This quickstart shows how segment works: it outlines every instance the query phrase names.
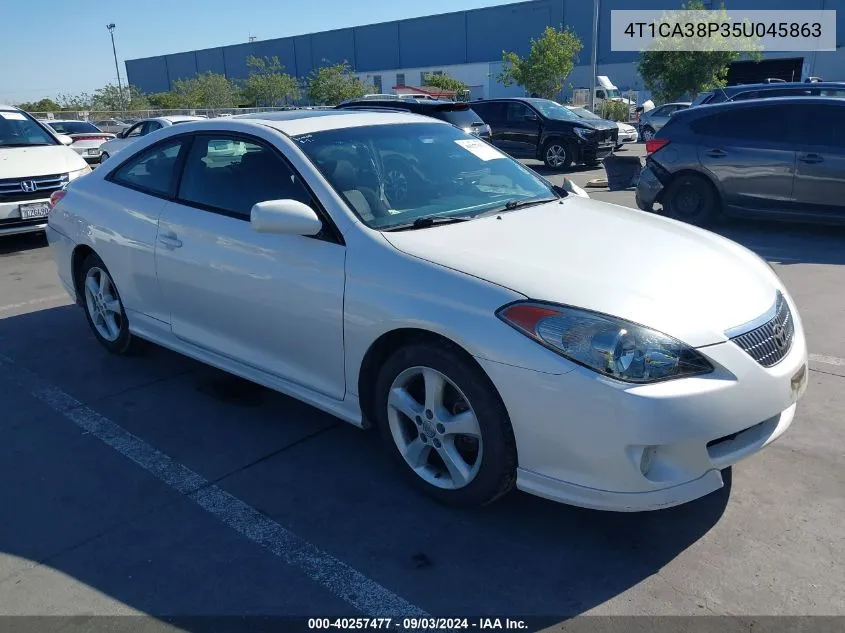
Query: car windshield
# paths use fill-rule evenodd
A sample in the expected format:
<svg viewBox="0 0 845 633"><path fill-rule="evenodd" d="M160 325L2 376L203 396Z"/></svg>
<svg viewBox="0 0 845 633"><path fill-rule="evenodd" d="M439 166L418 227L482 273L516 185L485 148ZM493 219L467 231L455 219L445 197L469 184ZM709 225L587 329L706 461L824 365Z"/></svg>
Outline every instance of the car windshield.
<svg viewBox="0 0 845 633"><path fill-rule="evenodd" d="M601 117L587 109L582 107L577 107L570 110L575 113L579 117L585 119L601 120Z"/></svg>
<svg viewBox="0 0 845 633"><path fill-rule="evenodd" d="M558 197L549 185L528 169L487 143L452 126L439 123L408 123L344 128L294 137L301 149L367 226L381 230L406 225L422 218L472 217L485 212L503 209L508 202L511 206Z"/></svg>
<svg viewBox="0 0 845 633"><path fill-rule="evenodd" d="M620 91L617 89L607 89L605 90L606 94L606 98L611 99L620 97Z"/></svg>
<svg viewBox="0 0 845 633"><path fill-rule="evenodd" d="M0 111L0 147L18 147L48 145L54 145L59 142L40 125L24 113L16 111Z"/></svg>
<svg viewBox="0 0 845 633"><path fill-rule="evenodd" d="M543 99L531 99L529 101L532 106L538 110L547 118L557 120L578 120L580 117L564 106L554 101Z"/></svg>
<svg viewBox="0 0 845 633"><path fill-rule="evenodd" d="M483 124L482 120L471 108L458 106L453 109L446 109L441 111L439 117L456 126L463 128Z"/></svg>
<svg viewBox="0 0 845 633"><path fill-rule="evenodd" d="M56 122L54 121L49 123L50 127L54 129L58 133L67 135L85 133L95 133L102 132L95 125L89 122L82 122L70 121Z"/></svg>

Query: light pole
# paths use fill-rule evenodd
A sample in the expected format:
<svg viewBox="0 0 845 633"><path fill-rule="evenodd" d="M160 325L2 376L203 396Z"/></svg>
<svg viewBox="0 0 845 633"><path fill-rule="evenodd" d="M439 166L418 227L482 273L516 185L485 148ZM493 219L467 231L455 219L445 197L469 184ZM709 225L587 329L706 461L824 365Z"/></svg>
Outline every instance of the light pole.
<svg viewBox="0 0 845 633"><path fill-rule="evenodd" d="M113 23L108 23L107 28L111 37L114 59L120 97L120 101L121 105L125 108L126 106L121 81L118 62L114 40L114 30L116 25Z"/></svg>
<svg viewBox="0 0 845 633"><path fill-rule="evenodd" d="M590 89L589 99L590 111L595 112L595 95L596 87L597 65L598 36L599 14L599 0L593 0L594 8L592 28L592 43L590 72L591 72L589 85Z"/></svg>

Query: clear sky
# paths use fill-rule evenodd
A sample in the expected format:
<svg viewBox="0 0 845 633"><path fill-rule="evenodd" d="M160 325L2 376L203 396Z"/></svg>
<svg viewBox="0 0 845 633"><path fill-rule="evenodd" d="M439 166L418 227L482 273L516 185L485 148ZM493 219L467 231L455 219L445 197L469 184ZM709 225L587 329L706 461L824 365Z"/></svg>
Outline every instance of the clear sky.
<svg viewBox="0 0 845 633"><path fill-rule="evenodd" d="M0 14L1 33L0 47L0 103L32 101L62 93L90 92L116 79L111 44L106 24L116 23L115 36L121 76L125 81L124 60L161 54L246 42L250 36L265 39L508 3L518 0L347 0L144 0L140 2L91 0L77 3L53 0L3 2Z"/></svg>

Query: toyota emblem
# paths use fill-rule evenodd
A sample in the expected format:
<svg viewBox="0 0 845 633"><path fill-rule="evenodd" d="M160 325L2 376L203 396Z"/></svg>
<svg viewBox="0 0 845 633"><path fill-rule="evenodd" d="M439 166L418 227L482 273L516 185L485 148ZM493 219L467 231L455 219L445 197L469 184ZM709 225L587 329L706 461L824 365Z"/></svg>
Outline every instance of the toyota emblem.
<svg viewBox="0 0 845 633"><path fill-rule="evenodd" d="M31 180L25 180L20 183L21 189L25 192L34 192L37 190L37 186L35 182Z"/></svg>
<svg viewBox="0 0 845 633"><path fill-rule="evenodd" d="M782 352L786 350L789 344L787 332L783 325L779 324L775 324L773 327L773 338L778 350Z"/></svg>

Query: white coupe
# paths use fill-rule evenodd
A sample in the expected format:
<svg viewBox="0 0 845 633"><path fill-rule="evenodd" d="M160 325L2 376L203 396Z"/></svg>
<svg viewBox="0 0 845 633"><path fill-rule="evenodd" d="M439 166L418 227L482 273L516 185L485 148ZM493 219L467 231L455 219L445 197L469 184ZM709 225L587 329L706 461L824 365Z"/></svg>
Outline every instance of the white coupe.
<svg viewBox="0 0 845 633"><path fill-rule="evenodd" d="M53 197L48 236L63 285L82 307L96 339L113 353L130 353L147 340L310 403L354 425L378 428L389 450L412 481L443 502L466 507L489 503L513 488L578 506L619 511L652 510L691 501L723 486L722 470L777 439L790 425L807 382L807 348L797 308L773 270L753 252L717 235L662 217L569 194L490 145L449 124L413 114L332 110L269 113L172 125L143 137L95 172L78 179ZM391 201L384 178L396 166L411 176L401 201ZM220 156L218 147L239 149Z"/></svg>

